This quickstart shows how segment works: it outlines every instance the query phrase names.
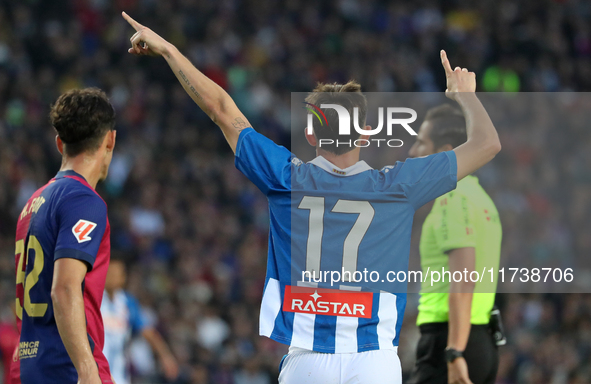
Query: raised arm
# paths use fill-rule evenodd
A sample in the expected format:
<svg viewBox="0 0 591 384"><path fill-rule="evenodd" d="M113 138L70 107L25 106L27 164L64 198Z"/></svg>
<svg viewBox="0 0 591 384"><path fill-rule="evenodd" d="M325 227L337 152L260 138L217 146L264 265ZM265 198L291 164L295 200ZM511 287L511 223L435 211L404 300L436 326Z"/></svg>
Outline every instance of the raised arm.
<svg viewBox="0 0 591 384"><path fill-rule="evenodd" d="M502 148L495 128L488 114L475 93L476 87L475 74L464 68L456 67L453 71L445 51L441 50L441 56L442 64L446 73L447 83L446 96L459 104L465 117L467 130L467 142L454 149L457 159L457 177L458 181L477 170L493 159Z"/></svg>
<svg viewBox="0 0 591 384"><path fill-rule="evenodd" d="M195 102L221 129L228 143L235 153L240 131L251 125L225 90L199 71L185 56L180 53L176 47L168 42L153 31L139 23L123 12L123 16L137 32L130 39L132 46L127 52L138 55L163 56L185 90Z"/></svg>

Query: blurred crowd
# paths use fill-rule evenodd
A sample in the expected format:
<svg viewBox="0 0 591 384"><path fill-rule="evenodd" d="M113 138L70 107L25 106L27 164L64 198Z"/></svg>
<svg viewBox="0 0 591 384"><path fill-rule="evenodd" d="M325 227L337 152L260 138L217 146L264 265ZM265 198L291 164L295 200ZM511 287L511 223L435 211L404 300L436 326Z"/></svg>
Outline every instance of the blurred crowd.
<svg viewBox="0 0 591 384"><path fill-rule="evenodd" d="M234 168L232 152L214 125L188 98L162 59L136 58L126 53L132 30L120 16L122 9L169 40L190 58L194 64L231 94L255 128L279 143L290 146L290 91L308 91L318 82L358 80L366 91L443 91L445 80L439 61L439 49L447 49L452 62L477 72L480 91L587 91L591 89L591 3L581 0L481 0L424 0L410 1L348 0L170 0L0 0L0 264L0 301L3 321L11 321L9 305L14 299L14 234L16 219L29 196L58 172L60 159L48 121L48 108L61 92L74 87L97 86L107 91L117 111L118 141L108 180L98 187L109 206L113 250L130 261L129 291L138 297L147 315L166 338L183 369L179 384L265 384L277 381L277 366L287 347L258 336L258 311L264 283L267 243L268 217L265 197ZM480 177L498 205L505 232L503 260L535 260L565 267L591 253L591 135L584 118L565 123L553 120L542 129L499 127L504 150ZM500 383L591 383L591 295L531 295L499 295L510 343L501 349ZM136 339L129 349L136 383L162 383L146 343ZM416 341L416 295L410 295L400 352L406 374L410 373ZM411 257L417 260L419 226L425 212L417 213Z"/></svg>

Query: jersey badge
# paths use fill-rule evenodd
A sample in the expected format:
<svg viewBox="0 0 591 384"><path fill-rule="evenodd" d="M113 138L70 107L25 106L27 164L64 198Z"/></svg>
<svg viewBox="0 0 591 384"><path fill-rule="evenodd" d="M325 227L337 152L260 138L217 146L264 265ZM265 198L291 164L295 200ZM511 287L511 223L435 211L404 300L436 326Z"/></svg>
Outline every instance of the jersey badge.
<svg viewBox="0 0 591 384"><path fill-rule="evenodd" d="M72 229L74 235L79 243L90 241L92 238L88 236L92 231L96 228L97 224L86 220L81 219L76 223Z"/></svg>

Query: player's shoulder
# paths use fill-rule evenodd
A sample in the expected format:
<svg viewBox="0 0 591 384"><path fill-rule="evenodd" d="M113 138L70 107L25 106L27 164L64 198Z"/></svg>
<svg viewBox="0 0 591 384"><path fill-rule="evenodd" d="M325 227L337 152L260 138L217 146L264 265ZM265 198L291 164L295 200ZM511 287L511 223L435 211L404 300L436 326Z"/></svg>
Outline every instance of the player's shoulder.
<svg viewBox="0 0 591 384"><path fill-rule="evenodd" d="M140 315L141 311L141 305L138 299L133 295L127 291L124 291L125 299L125 303L128 311L136 315Z"/></svg>
<svg viewBox="0 0 591 384"><path fill-rule="evenodd" d="M483 203L489 200L492 201L486 190L480 185L478 177L472 175L468 175L457 183L456 189L448 193L453 193L456 198L464 198L470 202L470 203L477 204Z"/></svg>
<svg viewBox="0 0 591 384"><path fill-rule="evenodd" d="M484 210L485 212L498 213L497 208L492 198L484 187L479 183L478 178L473 176L472 184L465 188L465 194L466 198L473 207L480 210Z"/></svg>
<svg viewBox="0 0 591 384"><path fill-rule="evenodd" d="M128 309L137 305L138 302L136 298L131 293L126 290L122 289L120 289L115 292L111 301L114 303Z"/></svg>
<svg viewBox="0 0 591 384"><path fill-rule="evenodd" d="M121 290L121 293L125 299L129 306L130 305L134 305L138 303L138 301L136 297L133 294L126 290Z"/></svg>
<svg viewBox="0 0 591 384"><path fill-rule="evenodd" d="M242 152L245 147L250 151L256 148L260 150L265 154L267 150L274 149L280 149L290 152L283 146L278 144L274 141L268 137L250 127L244 129L240 132L236 146L236 156L240 157Z"/></svg>
<svg viewBox="0 0 591 384"><path fill-rule="evenodd" d="M379 172L391 178L400 176L400 182L404 183L409 179L414 180L414 175L420 171L420 170L430 166L434 162L449 161L450 155L446 152L440 152L432 155L413 158L407 158L402 161L397 161L392 165L385 166L379 170Z"/></svg>
<svg viewBox="0 0 591 384"><path fill-rule="evenodd" d="M405 161L396 161L394 164L388 165L378 169L369 169L365 172L362 173L373 182L374 186L377 190L386 189L390 189L394 185L400 184L401 185L407 181L403 178L405 177L400 177L401 170L404 165Z"/></svg>
<svg viewBox="0 0 591 384"><path fill-rule="evenodd" d="M94 207L104 207L106 210L106 203L97 193L94 189L78 180L64 177L56 180L51 187L51 198L56 200L56 203L61 206L66 206L71 203L75 203L77 205L85 205L87 204Z"/></svg>
<svg viewBox="0 0 591 384"><path fill-rule="evenodd" d="M466 206L475 208L483 206L495 206L489 195L479 183L478 178L472 175L468 175L457 183L456 189L438 197L435 201L434 208L440 207L461 206Z"/></svg>
<svg viewBox="0 0 591 384"><path fill-rule="evenodd" d="M382 174L384 175L388 174L393 176L397 174L405 163L405 161L396 161L393 165L389 165L382 167L384 168L374 170L373 174L376 175Z"/></svg>

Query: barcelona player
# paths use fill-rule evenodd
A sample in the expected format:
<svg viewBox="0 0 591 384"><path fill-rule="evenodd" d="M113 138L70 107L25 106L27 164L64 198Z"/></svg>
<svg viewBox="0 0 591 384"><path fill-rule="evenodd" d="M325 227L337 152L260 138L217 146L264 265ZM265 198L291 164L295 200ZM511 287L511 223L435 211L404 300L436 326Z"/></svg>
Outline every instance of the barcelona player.
<svg viewBox="0 0 591 384"><path fill-rule="evenodd" d="M346 278L333 290L321 282L304 281L303 272L329 272L345 269L351 274L364 270L385 272L408 270L411 226L415 210L429 201L455 188L458 181L490 161L500 149L498 135L486 111L475 94L475 74L460 68L452 69L443 50L441 56L447 79L447 95L458 102L468 122L468 141L456 149L398 163L376 171L359 159L359 147L320 146L319 142L336 136L340 120L335 108L322 108L327 124L313 120L313 131L306 134L307 141L316 148L317 157L306 164L289 151L256 132L228 94L198 70L171 44L124 13L124 17L137 32L131 37L130 53L140 55L160 55L165 59L186 91L204 112L220 127L235 155L235 165L269 198L270 228L267 273L260 314L260 334L290 346L290 351L281 364L279 381L286 384L355 383L400 384L402 379L397 350L400 330L407 294L392 289L392 285L376 283L372 288ZM306 101L314 105L333 104L358 120L344 120L366 129L367 102L356 82L344 84L320 84ZM368 136L359 134L358 138L367 140Z"/></svg>
<svg viewBox="0 0 591 384"><path fill-rule="evenodd" d="M56 140L57 147L62 156L61 169L54 178L34 193L23 209L18 220L16 235L16 309L20 331L18 358L11 369L13 383L34 384L96 384L112 382L108 364L102 352L104 335L100 308L110 255L110 228L107 216L107 206L95 190L97 183L106 178L116 140L115 112L104 92L94 88L69 91L60 96L50 111L51 122L57 133Z"/></svg>

